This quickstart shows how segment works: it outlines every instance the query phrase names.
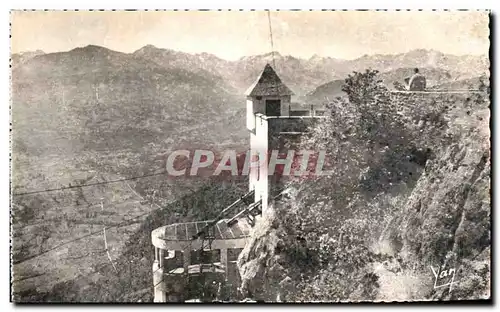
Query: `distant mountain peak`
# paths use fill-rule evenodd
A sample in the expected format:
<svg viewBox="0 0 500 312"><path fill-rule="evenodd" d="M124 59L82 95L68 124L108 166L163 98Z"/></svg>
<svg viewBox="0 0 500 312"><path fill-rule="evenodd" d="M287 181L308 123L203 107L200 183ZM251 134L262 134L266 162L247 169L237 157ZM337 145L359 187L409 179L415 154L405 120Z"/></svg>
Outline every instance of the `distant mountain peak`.
<svg viewBox="0 0 500 312"><path fill-rule="evenodd" d="M12 53L11 56L12 63L16 65L16 64L20 64L25 62L35 57L40 56L45 54L45 52L41 50L36 50L34 51L25 51L17 53Z"/></svg>
<svg viewBox="0 0 500 312"><path fill-rule="evenodd" d="M441 52L431 49L430 50L426 49L415 49L403 54L412 55L430 55L430 54L434 55L438 54L442 54Z"/></svg>
<svg viewBox="0 0 500 312"><path fill-rule="evenodd" d="M80 52L99 53L103 53L101 52L107 53L113 51L105 47L91 44L88 45L83 47L78 47L74 49L73 49L69 52Z"/></svg>
<svg viewBox="0 0 500 312"><path fill-rule="evenodd" d="M222 59L215 55L210 53L205 52L201 52L203 53L199 53L195 55L198 56L202 59L206 59L217 60L222 61Z"/></svg>
<svg viewBox="0 0 500 312"><path fill-rule="evenodd" d="M143 49L157 49L159 48L152 44L148 44L144 46Z"/></svg>
<svg viewBox="0 0 500 312"><path fill-rule="evenodd" d="M183 52L179 52L171 49L161 48L151 44L148 44L133 52L132 54L138 55L151 54L157 54L161 55L166 54L173 54L171 53L178 54L186 54Z"/></svg>
<svg viewBox="0 0 500 312"><path fill-rule="evenodd" d="M152 44L148 44L144 46L135 51L134 53L141 51L153 51L164 50L162 49L161 49Z"/></svg>
<svg viewBox="0 0 500 312"><path fill-rule="evenodd" d="M313 54L309 59L310 60L316 60L324 58L322 57L321 56L317 54Z"/></svg>
<svg viewBox="0 0 500 312"><path fill-rule="evenodd" d="M46 53L42 50L38 49L34 51L25 51L17 53L15 53L21 56L32 56L45 54Z"/></svg>
<svg viewBox="0 0 500 312"><path fill-rule="evenodd" d="M283 56L277 51L272 51L274 52L270 52L262 54L254 55L244 56L239 59L241 61L254 59L270 58L274 57L275 58L282 58Z"/></svg>
<svg viewBox="0 0 500 312"><path fill-rule="evenodd" d="M282 57L282 55L277 51L273 51L265 54L262 55L265 57L269 56L273 57L271 56L278 57Z"/></svg>

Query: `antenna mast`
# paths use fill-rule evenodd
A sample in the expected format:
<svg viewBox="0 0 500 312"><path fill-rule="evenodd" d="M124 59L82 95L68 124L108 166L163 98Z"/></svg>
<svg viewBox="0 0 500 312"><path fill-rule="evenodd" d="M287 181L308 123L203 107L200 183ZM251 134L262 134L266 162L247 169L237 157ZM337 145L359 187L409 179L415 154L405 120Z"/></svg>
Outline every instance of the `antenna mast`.
<svg viewBox="0 0 500 312"><path fill-rule="evenodd" d="M270 35L271 51L272 58L273 64L274 69L276 70L275 58L274 53L274 45L273 41L272 26L271 18L270 14L270 10L267 10L268 16L269 31Z"/></svg>

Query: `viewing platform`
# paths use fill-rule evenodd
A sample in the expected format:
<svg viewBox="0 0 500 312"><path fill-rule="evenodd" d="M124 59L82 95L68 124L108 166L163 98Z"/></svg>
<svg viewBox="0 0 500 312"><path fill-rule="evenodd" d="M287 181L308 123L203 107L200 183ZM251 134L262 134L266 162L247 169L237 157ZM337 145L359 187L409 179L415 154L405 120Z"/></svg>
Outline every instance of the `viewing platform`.
<svg viewBox="0 0 500 312"><path fill-rule="evenodd" d="M268 116L260 113L256 113L254 118L255 126L252 127L259 133L269 132L273 134L300 134L308 131L311 126L319 119L328 117L322 115L318 116L306 116L308 115L300 116Z"/></svg>
<svg viewBox="0 0 500 312"><path fill-rule="evenodd" d="M170 224L156 229L152 233L152 242L155 248L155 259L153 264L154 302L163 302L172 301L177 302L189 299L189 294L197 288L211 287L224 284L229 280L237 280L239 276L236 265L238 255L244 247L250 234L251 226L246 218L232 220L228 219L221 219L212 226L212 220ZM204 228L209 230L206 235L195 238ZM209 281L208 285L204 284Z"/></svg>

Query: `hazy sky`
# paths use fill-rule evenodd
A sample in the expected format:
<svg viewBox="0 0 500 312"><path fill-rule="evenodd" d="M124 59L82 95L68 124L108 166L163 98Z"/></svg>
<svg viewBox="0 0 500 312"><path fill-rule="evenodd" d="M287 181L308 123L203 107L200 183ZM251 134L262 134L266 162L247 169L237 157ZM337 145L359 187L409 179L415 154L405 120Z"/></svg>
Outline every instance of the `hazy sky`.
<svg viewBox="0 0 500 312"><path fill-rule="evenodd" d="M208 52L232 60L244 56L271 52L267 12L211 11L178 11L142 12L138 11L76 12L53 11L49 12L18 12L11 13L12 53L41 49L46 52L65 51L90 44L99 45L123 52L132 52L147 44L193 53ZM351 59L367 54L395 54L419 48L433 49L452 54L488 54L489 44L488 16L486 12L398 12L340 11L314 12L272 11L271 16L275 50L281 53L309 59L314 54L340 58Z"/></svg>

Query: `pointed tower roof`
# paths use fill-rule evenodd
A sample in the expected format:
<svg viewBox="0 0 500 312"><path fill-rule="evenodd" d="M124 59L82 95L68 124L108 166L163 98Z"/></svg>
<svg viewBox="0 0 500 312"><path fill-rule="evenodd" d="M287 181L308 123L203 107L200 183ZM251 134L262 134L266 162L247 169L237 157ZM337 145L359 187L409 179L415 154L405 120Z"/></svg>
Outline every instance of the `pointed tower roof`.
<svg viewBox="0 0 500 312"><path fill-rule="evenodd" d="M294 93L283 83L270 64L266 64L264 69L256 80L248 89L245 93L245 95L250 96L279 96L294 95Z"/></svg>

